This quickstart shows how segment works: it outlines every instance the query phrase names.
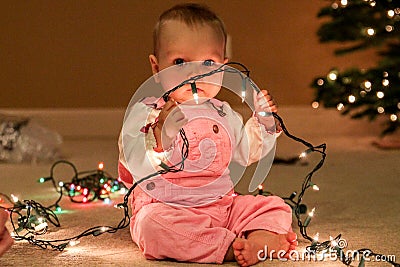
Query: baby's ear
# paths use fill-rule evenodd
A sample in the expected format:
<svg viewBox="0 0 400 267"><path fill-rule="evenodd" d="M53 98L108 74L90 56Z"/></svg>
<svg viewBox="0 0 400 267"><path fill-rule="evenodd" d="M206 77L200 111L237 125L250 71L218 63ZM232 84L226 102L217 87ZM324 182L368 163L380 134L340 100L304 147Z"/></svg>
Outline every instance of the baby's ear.
<svg viewBox="0 0 400 267"><path fill-rule="evenodd" d="M160 81L158 76L159 68L158 61L155 55L149 55L149 59L151 66L153 75L156 83L159 83Z"/></svg>

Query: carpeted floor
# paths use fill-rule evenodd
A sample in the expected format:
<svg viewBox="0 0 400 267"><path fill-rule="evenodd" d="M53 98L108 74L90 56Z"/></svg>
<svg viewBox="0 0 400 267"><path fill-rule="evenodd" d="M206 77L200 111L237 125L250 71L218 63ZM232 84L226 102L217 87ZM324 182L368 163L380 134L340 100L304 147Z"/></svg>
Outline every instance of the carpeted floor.
<svg viewBox="0 0 400 267"><path fill-rule="evenodd" d="M314 132L307 140L313 143L326 142L328 147L326 163L322 169L314 175L313 181L320 187L320 192L307 191L303 201L310 207L316 207L315 216L307 230L310 236L318 232L321 240L326 240L341 233L348 245L345 251L368 247L375 252L387 255L395 255L398 263L400 259L400 203L399 199L400 181L400 150L381 150L371 145L375 136L347 134L335 135L335 133L320 135L314 131L320 126L309 121L307 133ZM146 261L136 246L131 240L129 229L123 229L114 234L106 234L96 237L84 237L77 246L71 247L62 252L41 249L23 242L16 242L9 252L0 258L0 266L73 266L77 265L88 266L215 266L211 264L199 264L179 263L171 261ZM114 208L114 204L119 203L122 199L122 195L115 195L111 204L97 202L83 205L71 203L66 197L61 203L64 212L59 215L61 228L50 227L49 233L42 238L51 239L67 238L76 235L90 227L100 225L117 225L122 218L122 211ZM53 203L57 196L50 184L39 184L36 179L49 174L51 163L33 165L29 164L0 164L0 192L15 195L22 199L33 199L46 205ZM115 137L87 137L72 136L66 137L62 146L63 155L77 166L78 170L86 170L95 169L99 161L105 162L105 170L116 176L118 151ZM273 165L265 183L267 190L286 197L294 190L299 190L304 177L319 158L311 157L307 165ZM281 262L276 260L263 262L258 266L345 266L336 261L327 258L324 262L314 261ZM290 157L298 154L304 148L282 136L278 142L277 157ZM68 181L72 177L69 168L61 168L58 172L62 180ZM288 120L287 125L293 133L300 132L295 121ZM302 251L309 243L300 237L298 251ZM391 266L386 263L369 262L365 266ZM238 191L244 192L247 186L245 181L238 185ZM227 263L223 266L236 266L236 263ZM295 222L292 227L298 232ZM358 261L352 265L357 266Z"/></svg>

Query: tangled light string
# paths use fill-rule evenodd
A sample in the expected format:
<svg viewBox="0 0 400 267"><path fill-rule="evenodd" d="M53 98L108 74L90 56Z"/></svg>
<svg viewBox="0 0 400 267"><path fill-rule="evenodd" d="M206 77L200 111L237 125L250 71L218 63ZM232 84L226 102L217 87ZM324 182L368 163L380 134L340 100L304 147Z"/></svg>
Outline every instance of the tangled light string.
<svg viewBox="0 0 400 267"><path fill-rule="evenodd" d="M319 170L323 165L326 157L326 144L322 144L315 146L304 140L291 134L287 129L281 117L273 112L263 112L262 116L272 116L279 121L285 135L291 139L306 146L307 150L303 152L303 156L313 152L315 152L321 155L321 159L315 166L306 176L302 184L300 194L294 193L289 197L283 198L292 208L295 214L301 235L312 244L306 248L308 252L315 253L321 252L334 249L339 257L342 263L348 265L352 262L354 257L347 257L343 251L338 245L341 235L323 242L319 242L307 234L307 228L314 214L315 209L311 209L303 222L302 215L306 211L306 207L302 202L305 193L307 189L314 185L312 182L312 178L315 172ZM182 160L173 166L168 166L163 162L159 165L162 169L138 180L130 187L124 197L124 201L115 206L124 210L124 216L117 226L97 226L90 228L78 235L70 238L49 241L43 240L35 239L33 234L21 236L17 235L16 239L21 240L25 240L44 249L50 247L56 250L62 251L69 245L74 245L78 243L80 238L87 236L97 236L106 233L114 233L119 230L128 227L130 223L129 208L128 210L129 197L134 189L141 183L153 177L171 172L178 172L184 170L184 162L188 156L189 148L189 144L183 129L180 129L180 135L183 141L181 152L182 154ZM223 65L209 72L191 77L163 94L162 98L167 102L171 93L185 85L190 83L195 101L197 94L195 83L197 80L222 72L228 72L240 75L242 79L242 102L246 95L246 81L250 84L252 89L258 93L261 91L253 81L249 77L249 71L242 63L230 62ZM372 250L364 248L356 251L355 253L361 253L368 252L368 255L378 257L384 255L372 252ZM387 262L397 267L400 267L398 263L388 260ZM242 71L229 67L231 65L242 67ZM364 266L365 259L363 256L358 266ZM14 211L14 208L10 208L11 215ZM259 193L264 194L261 187ZM54 186L56 181L53 181Z"/></svg>

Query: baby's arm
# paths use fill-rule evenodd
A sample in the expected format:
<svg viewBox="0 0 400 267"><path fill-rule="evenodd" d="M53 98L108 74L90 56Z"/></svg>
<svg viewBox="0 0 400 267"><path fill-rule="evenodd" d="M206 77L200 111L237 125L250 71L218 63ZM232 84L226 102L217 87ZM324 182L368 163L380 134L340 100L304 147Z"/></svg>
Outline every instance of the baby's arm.
<svg viewBox="0 0 400 267"><path fill-rule="evenodd" d="M275 148L275 142L280 132L280 127L275 125L275 121L271 114L269 117L260 117L258 113L264 115L273 112L277 112L277 107L272 98L266 90L262 90L258 95L254 95L254 101L255 111L252 117L248 120L244 126L243 125L241 116L230 108L231 113L229 117L228 117L233 128L236 141L233 157L233 160L244 166L247 166L259 160L267 155L271 150Z"/></svg>
<svg viewBox="0 0 400 267"><path fill-rule="evenodd" d="M157 171L155 167L157 164L151 160L152 156L148 154L154 152L153 148L156 144L153 134L152 128L146 128L147 125L154 123L159 111L141 102L139 102L132 106L126 115L126 116L119 140L119 163L123 165L134 177L141 178ZM130 183L133 181L125 181L123 177L120 177L126 182Z"/></svg>
<svg viewBox="0 0 400 267"><path fill-rule="evenodd" d="M125 177L120 177L127 183L132 183L132 177L129 177L128 172L135 177L140 179L161 169L160 165L161 161L167 162L167 154L172 151L172 145L180 129L187 121L184 115L173 100L168 101L161 110L155 109L152 104L147 105L143 103L148 101L145 98L143 101L133 105L126 117L120 137L119 144L119 149L120 153L119 160L119 169L123 171Z"/></svg>

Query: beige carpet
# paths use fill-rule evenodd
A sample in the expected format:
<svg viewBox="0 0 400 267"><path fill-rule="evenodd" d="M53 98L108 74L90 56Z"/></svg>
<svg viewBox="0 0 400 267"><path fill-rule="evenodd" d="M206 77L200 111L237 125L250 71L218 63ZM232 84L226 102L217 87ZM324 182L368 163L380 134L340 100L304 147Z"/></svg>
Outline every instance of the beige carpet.
<svg viewBox="0 0 400 267"><path fill-rule="evenodd" d="M340 233L349 245L344 251L367 247L378 253L397 256L396 260L400 262L400 199L399 195L400 185L400 150L380 150L370 144L375 137L367 134L351 134L352 130L324 131L322 135L318 135L319 123L309 119L304 131L295 120L287 119L287 127L294 133L302 134L306 133L308 140L315 144L323 141L327 143L327 159L324 167L312 179L320 188L319 192L307 191L304 201L310 207L316 207L315 217L308 228L309 236L320 233L320 240L325 240ZM198 264L178 263L170 261L146 261L136 246L131 240L129 229L124 229L114 234L105 234L98 237L86 237L81 239L81 243L62 252L41 249L23 242L17 242L0 260L0 266L73 266L77 265L88 266L215 266L211 264ZM98 202L85 205L72 203L66 198L61 202L64 212L59 215L61 228L50 227L49 233L41 237L48 239L64 238L76 235L90 227L100 225L117 225L122 217L122 212L114 208L113 204L120 202L123 197L118 195L113 198L114 202L110 205ZM0 164L0 192L17 195L21 199L33 199L45 205L53 203L57 196L50 184L37 184L38 178L49 174L50 164ZM116 136L102 137L88 137L70 136L65 138L62 148L64 156L75 164L79 170L95 169L99 161L104 161L106 170L116 176L117 162ZM319 158L312 156L308 166L297 165L274 165L269 173L266 184L268 190L285 197L295 190L299 190L305 175ZM276 260L263 262L258 266L344 266L340 262L327 259L323 262L315 261L281 262ZM277 157L290 157L302 151L303 147L290 141L284 136L278 142ZM68 181L71 177L71 172L66 168L60 167L59 176L65 176L63 180ZM370 262L365 266L391 266L386 263ZM309 243L300 238L299 252ZM337 125L330 125L331 129L344 127L340 118ZM245 181L238 186L239 191L245 191L246 185ZM236 266L236 263L227 263L223 266ZM295 222L292 227L298 232Z"/></svg>

